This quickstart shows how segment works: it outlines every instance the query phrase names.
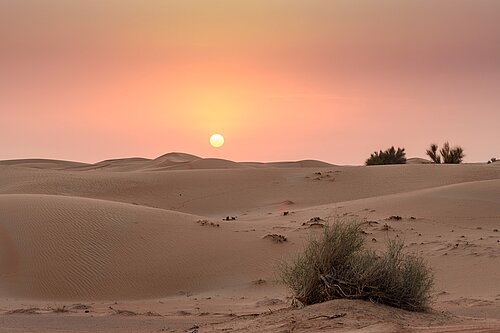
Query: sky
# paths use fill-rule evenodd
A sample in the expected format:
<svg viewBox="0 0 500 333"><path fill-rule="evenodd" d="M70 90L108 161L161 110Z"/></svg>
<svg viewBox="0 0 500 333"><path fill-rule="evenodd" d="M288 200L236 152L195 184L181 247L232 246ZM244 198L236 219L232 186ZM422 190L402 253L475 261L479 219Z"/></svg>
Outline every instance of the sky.
<svg viewBox="0 0 500 333"><path fill-rule="evenodd" d="M441 144L445 141L464 147L467 162L484 162L493 157L500 157L500 0L210 0L0 0L0 159L48 158L93 162L113 158L137 156L153 158L168 152L179 151L206 157L215 157L241 161L264 161L318 159L337 164L362 164L373 151L394 146L405 147L408 157L424 157L426 148L432 143ZM209 139L214 132L225 136L225 146L216 149L210 146Z"/></svg>

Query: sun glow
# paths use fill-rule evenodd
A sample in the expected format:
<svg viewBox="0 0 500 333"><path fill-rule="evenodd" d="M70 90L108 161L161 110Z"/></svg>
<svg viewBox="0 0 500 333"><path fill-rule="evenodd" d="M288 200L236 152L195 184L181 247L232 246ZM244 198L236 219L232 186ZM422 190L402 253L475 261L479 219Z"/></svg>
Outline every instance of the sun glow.
<svg viewBox="0 0 500 333"><path fill-rule="evenodd" d="M210 143L213 147L218 148L223 146L224 144L224 138L222 135L218 134L213 134L210 138Z"/></svg>

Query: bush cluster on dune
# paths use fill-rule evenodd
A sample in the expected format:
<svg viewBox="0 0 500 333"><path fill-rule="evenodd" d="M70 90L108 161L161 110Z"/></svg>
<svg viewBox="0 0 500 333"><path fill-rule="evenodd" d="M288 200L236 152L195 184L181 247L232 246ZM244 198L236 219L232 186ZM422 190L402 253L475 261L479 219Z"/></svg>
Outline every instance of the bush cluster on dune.
<svg viewBox="0 0 500 333"><path fill-rule="evenodd" d="M365 299L413 311L421 311L427 308L430 300L430 294L433 283L433 276L429 268L422 258L404 253L403 248L403 243L398 241L390 241L385 252L377 253L364 247L364 241L359 224L341 222L326 226L321 237L310 241L304 252L295 258L292 262L286 263L280 268L283 281L292 291L296 299L305 304L312 304L340 298L353 299Z"/></svg>
<svg viewBox="0 0 500 333"><path fill-rule="evenodd" d="M431 159L434 163L438 164L442 163L451 164L461 164L465 155L462 147L458 146L451 148L449 143L445 142L439 152L440 155L438 155L438 148L437 144L433 144L427 149L426 153Z"/></svg>
<svg viewBox="0 0 500 333"><path fill-rule="evenodd" d="M370 158L365 161L366 165L374 165L397 164L406 164L406 154L404 148L398 148L397 150L392 146L384 151L380 150L379 152L375 152L371 154Z"/></svg>

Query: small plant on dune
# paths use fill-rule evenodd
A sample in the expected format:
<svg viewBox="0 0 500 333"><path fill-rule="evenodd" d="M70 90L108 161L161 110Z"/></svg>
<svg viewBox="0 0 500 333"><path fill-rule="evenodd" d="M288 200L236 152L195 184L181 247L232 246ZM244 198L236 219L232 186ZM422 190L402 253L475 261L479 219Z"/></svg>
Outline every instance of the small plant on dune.
<svg viewBox="0 0 500 333"><path fill-rule="evenodd" d="M365 161L366 165L375 165L396 164L406 164L406 154L404 148L399 148L399 146L397 150L392 146L386 150L372 153L370 157Z"/></svg>
<svg viewBox="0 0 500 333"><path fill-rule="evenodd" d="M413 311L421 311L426 309L430 301L430 294L433 283L433 276L430 270L422 258L404 253L403 248L403 243L398 241L390 241L385 252L379 254L364 247L364 241L359 224L342 222L327 226L319 239L311 240L307 246L304 253L295 258L292 262L283 264L281 268L281 275L284 282L292 291L295 298L306 305L318 303L334 299L365 299Z"/></svg>
<svg viewBox="0 0 500 333"><path fill-rule="evenodd" d="M439 151L440 156L437 154L438 150L438 146L435 144L431 144L430 148L425 152L436 164L440 164L442 162L446 164L461 164L465 155L462 147L458 146L451 148L449 142L445 142L442 147Z"/></svg>
<svg viewBox="0 0 500 333"><path fill-rule="evenodd" d="M461 163L465 155L464 154L463 149L459 146L453 147L455 148L450 148L450 144L446 141L440 151L444 163L457 164Z"/></svg>
<svg viewBox="0 0 500 333"><path fill-rule="evenodd" d="M431 159L434 163L439 164L441 163L441 156L438 155L438 145L436 144L431 144L430 148L426 151L426 153Z"/></svg>

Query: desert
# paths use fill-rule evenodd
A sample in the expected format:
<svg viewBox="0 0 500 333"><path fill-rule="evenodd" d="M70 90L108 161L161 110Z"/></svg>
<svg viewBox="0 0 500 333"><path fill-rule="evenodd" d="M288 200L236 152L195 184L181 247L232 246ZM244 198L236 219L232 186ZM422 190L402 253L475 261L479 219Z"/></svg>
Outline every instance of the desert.
<svg viewBox="0 0 500 333"><path fill-rule="evenodd" d="M294 330L306 332L497 332L500 328L499 256L500 252L500 167L499 163L447 165L416 164L371 166L338 166L316 161L277 163L240 163L179 153L170 153L152 160L135 158L112 160L91 164L49 160L13 160L0 162L1 300L0 330L6 332L31 330L50 332L56 327L64 331L141 332L223 332L289 332ZM428 261L435 275L431 311L416 313L360 300L337 300L297 309L291 307L291 293L279 279L279 263L301 251L308 240L320 233L324 225L345 218L364 222L364 236L371 247L378 250L390 239L404 239L406 250L420 255Z"/></svg>
<svg viewBox="0 0 500 333"><path fill-rule="evenodd" d="M185 333L500 333L500 0L0 0L0 332Z"/></svg>

